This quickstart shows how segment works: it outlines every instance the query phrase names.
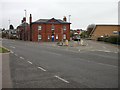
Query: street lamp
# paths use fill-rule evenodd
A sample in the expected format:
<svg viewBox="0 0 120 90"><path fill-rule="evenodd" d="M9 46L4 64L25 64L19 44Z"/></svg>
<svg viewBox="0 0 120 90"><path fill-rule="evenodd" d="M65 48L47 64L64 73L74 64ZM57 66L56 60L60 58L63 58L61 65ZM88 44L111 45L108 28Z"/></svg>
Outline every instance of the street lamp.
<svg viewBox="0 0 120 90"><path fill-rule="evenodd" d="M69 22L70 24L70 19L71 15L69 15Z"/></svg>
<svg viewBox="0 0 120 90"><path fill-rule="evenodd" d="M25 37L26 33L25 35L26 31L26 22L27 12L25 8L24 12L25 10L25 16L24 27L24 40L26 40L26 35Z"/></svg>

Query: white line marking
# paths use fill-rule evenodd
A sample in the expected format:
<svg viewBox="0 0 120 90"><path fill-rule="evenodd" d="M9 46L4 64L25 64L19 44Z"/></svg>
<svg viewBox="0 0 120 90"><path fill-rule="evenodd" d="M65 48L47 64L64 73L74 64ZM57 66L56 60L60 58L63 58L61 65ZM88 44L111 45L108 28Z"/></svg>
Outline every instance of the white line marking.
<svg viewBox="0 0 120 90"><path fill-rule="evenodd" d="M29 61L28 61L27 62L31 64L33 63Z"/></svg>
<svg viewBox="0 0 120 90"><path fill-rule="evenodd" d="M15 56L18 56L16 53Z"/></svg>
<svg viewBox="0 0 120 90"><path fill-rule="evenodd" d="M20 57L20 59L25 59L22 57Z"/></svg>
<svg viewBox="0 0 120 90"><path fill-rule="evenodd" d="M10 46L11 48L15 48L16 47Z"/></svg>
<svg viewBox="0 0 120 90"><path fill-rule="evenodd" d="M101 63L97 63L97 64L109 66L116 67L114 68L118 67L118 66L106 64Z"/></svg>
<svg viewBox="0 0 120 90"><path fill-rule="evenodd" d="M37 67L43 71L47 71L41 67Z"/></svg>
<svg viewBox="0 0 120 90"><path fill-rule="evenodd" d="M10 51L10 53L15 53L12 51Z"/></svg>
<svg viewBox="0 0 120 90"><path fill-rule="evenodd" d="M70 83L68 81L56 75L53 77L55 77L63 81L63 82Z"/></svg>
<svg viewBox="0 0 120 90"><path fill-rule="evenodd" d="M107 47L103 46L104 49L107 49L105 48Z"/></svg>

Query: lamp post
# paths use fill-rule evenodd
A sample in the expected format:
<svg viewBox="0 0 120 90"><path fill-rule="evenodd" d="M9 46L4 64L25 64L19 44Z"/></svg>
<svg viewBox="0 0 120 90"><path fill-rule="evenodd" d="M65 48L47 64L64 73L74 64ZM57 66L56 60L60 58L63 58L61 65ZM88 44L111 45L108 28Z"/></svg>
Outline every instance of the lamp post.
<svg viewBox="0 0 120 90"><path fill-rule="evenodd" d="M9 18L8 23L9 21L9 25L8 29L9 29L8 33L8 37L10 40L10 22L11 20Z"/></svg>
<svg viewBox="0 0 120 90"><path fill-rule="evenodd" d="M70 19L71 15L69 15L69 22L70 24Z"/></svg>
<svg viewBox="0 0 120 90"><path fill-rule="evenodd" d="M25 10L25 16L24 27L24 40L26 40L26 22L27 12L25 8L24 12Z"/></svg>

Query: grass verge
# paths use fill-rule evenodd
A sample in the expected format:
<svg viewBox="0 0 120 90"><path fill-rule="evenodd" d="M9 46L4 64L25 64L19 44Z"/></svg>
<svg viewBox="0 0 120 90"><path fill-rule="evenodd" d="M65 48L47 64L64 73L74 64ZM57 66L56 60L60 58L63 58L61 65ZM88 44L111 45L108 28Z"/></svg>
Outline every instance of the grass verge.
<svg viewBox="0 0 120 90"><path fill-rule="evenodd" d="M10 52L8 50L2 47L0 47L0 53L5 53Z"/></svg>

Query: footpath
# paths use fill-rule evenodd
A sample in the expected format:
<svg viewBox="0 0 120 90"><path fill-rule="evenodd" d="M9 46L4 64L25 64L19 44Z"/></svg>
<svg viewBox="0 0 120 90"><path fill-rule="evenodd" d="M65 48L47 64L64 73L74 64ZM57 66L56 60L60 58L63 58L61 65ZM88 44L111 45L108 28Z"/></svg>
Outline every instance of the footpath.
<svg viewBox="0 0 120 90"><path fill-rule="evenodd" d="M12 83L10 71L9 62L10 58L9 60L9 53L3 53L5 54L0 53L0 89L5 88L12 88Z"/></svg>

